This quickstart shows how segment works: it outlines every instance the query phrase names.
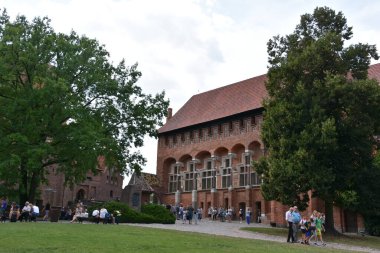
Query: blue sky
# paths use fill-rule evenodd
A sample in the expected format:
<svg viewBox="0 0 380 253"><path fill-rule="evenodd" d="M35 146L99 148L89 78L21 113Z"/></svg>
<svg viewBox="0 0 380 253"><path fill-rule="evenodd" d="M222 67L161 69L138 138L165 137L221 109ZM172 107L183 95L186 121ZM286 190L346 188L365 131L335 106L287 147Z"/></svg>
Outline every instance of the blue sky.
<svg viewBox="0 0 380 253"><path fill-rule="evenodd" d="M175 113L192 95L266 73L267 67L266 43L272 36L290 34L299 22L300 15L313 12L316 6L327 6L337 11L342 11L347 19L349 26L353 26L354 36L351 43L362 42L380 46L380 29L378 17L380 16L380 1L345 1L341 0L331 1L295 0L279 1L269 0L263 1L249 0L159 0L110 0L106 1L88 0L0 0L0 8L6 8L12 18L21 13L31 19L36 16L47 16L52 19L52 25L56 31L68 33L72 30L99 40L111 54L111 60L116 64L124 57L128 65L138 62L143 75L138 83L146 93L155 93L165 90ZM144 172L155 173L157 143L154 139L146 138L145 146L140 151L149 159Z"/></svg>

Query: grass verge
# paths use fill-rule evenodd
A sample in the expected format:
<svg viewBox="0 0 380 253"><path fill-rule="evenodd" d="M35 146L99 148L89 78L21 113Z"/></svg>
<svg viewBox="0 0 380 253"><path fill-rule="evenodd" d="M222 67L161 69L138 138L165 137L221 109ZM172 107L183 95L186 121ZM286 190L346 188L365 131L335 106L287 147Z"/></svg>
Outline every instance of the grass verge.
<svg viewBox="0 0 380 253"><path fill-rule="evenodd" d="M324 233L323 236L324 241L328 243L329 242L338 243L363 247L367 247L380 250L380 237L369 236L365 236L353 234L347 234L333 235ZM284 228L266 228L250 227L248 228L242 228L242 230L261 233L271 235L280 236L286 238L288 233L288 230ZM301 234L298 235L301 236Z"/></svg>
<svg viewBox="0 0 380 253"><path fill-rule="evenodd" d="M35 253L55 253L53 252L66 253L88 252L95 253L128 252L159 253L159 252L172 253L185 252L204 253L233 253L237 252L242 253L268 252L269 253L304 252L308 253L331 252L346 252L327 248L309 247L301 245L293 245L264 241L234 238L201 234L149 228L136 227L124 225L82 224L41 223L10 223L0 224L0 237L2 241L0 252Z"/></svg>

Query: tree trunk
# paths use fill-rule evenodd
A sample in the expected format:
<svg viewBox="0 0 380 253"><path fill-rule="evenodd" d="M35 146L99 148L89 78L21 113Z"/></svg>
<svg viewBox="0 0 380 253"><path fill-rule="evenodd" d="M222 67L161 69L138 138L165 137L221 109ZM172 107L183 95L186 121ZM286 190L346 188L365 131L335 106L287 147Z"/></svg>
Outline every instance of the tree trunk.
<svg viewBox="0 0 380 253"><path fill-rule="evenodd" d="M33 173L30 184L29 189L29 201L35 204L36 194L37 187L39 186L39 177L37 173Z"/></svg>
<svg viewBox="0 0 380 253"><path fill-rule="evenodd" d="M27 171L25 165L24 159L22 159L21 162L20 167L21 181L19 185L19 194L20 208L27 200L28 202L28 182Z"/></svg>
<svg viewBox="0 0 380 253"><path fill-rule="evenodd" d="M338 233L335 228L334 225L333 208L333 201L331 200L325 200L325 228L328 233L332 233L334 234Z"/></svg>

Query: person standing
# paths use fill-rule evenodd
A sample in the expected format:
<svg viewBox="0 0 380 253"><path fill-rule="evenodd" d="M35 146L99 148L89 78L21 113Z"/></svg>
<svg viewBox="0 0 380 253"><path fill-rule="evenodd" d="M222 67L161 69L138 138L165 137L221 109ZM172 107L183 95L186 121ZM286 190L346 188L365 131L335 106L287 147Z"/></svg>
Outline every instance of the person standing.
<svg viewBox="0 0 380 253"><path fill-rule="evenodd" d="M239 217L240 223L242 223L243 217L243 209L240 208L239 211Z"/></svg>
<svg viewBox="0 0 380 253"><path fill-rule="evenodd" d="M293 231L293 219L292 215L293 211L293 207L290 207L288 211L286 212L285 217L286 222L287 220L288 226L288 234L287 241L288 243L292 242L292 243L294 242Z"/></svg>
<svg viewBox="0 0 380 253"><path fill-rule="evenodd" d="M0 211L0 215L1 221L4 221L5 223L6 216L5 218L5 214L7 207L7 198L5 197L3 197L1 201Z"/></svg>
<svg viewBox="0 0 380 253"><path fill-rule="evenodd" d="M246 212L246 221L248 225L250 224L251 216L251 211L249 207Z"/></svg>
<svg viewBox="0 0 380 253"><path fill-rule="evenodd" d="M292 226L293 232L293 236L294 242L298 242L298 227L301 220L301 216L299 212L298 213L298 208L299 207L295 206L293 208L292 218L293 222Z"/></svg>
<svg viewBox="0 0 380 253"><path fill-rule="evenodd" d="M49 202L45 205L44 210L45 214L43 218L43 221L46 221L47 220L49 216L50 208L51 207Z"/></svg>
<svg viewBox="0 0 380 253"><path fill-rule="evenodd" d="M187 209L187 218L189 222L189 224L192 224L193 215L194 211L194 207L193 209L192 205L189 205Z"/></svg>

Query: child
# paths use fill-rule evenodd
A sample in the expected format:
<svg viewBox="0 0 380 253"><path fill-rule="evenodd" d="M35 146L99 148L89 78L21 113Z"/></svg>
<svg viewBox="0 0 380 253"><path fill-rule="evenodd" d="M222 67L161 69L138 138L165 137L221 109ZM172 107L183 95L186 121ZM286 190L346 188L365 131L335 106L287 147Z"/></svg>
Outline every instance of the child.
<svg viewBox="0 0 380 253"><path fill-rule="evenodd" d="M303 216L303 217L300 222L300 226L302 234L302 239L301 244L307 244L307 239L306 234L308 231L308 222L306 216Z"/></svg>
<svg viewBox="0 0 380 253"><path fill-rule="evenodd" d="M326 245L323 241L322 236L322 223L321 214L319 213L318 212L317 217L315 222L316 226L316 234L317 236L316 241L316 245L318 241L318 237L324 247Z"/></svg>
<svg viewBox="0 0 380 253"><path fill-rule="evenodd" d="M310 218L310 223L309 228L310 234L308 240L309 243L313 237L314 239L315 237L315 243L313 244L317 244L316 231L316 225L314 216L313 214Z"/></svg>

